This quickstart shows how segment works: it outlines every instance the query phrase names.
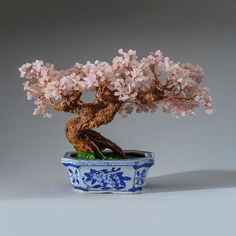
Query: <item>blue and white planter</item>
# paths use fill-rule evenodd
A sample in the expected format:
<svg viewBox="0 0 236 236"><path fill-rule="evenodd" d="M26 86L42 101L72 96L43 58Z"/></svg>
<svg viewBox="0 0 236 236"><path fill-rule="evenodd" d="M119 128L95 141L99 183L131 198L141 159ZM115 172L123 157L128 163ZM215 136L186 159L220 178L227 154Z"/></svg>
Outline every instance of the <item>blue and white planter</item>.
<svg viewBox="0 0 236 236"><path fill-rule="evenodd" d="M74 187L76 191L84 192L88 192L99 193L109 192L113 193L120 192L132 193L141 192L143 187L146 183L146 179L149 169L154 163L154 155L152 152L136 151L125 151L127 156L132 152L132 158L123 160L84 160L77 158L73 157L73 152L67 152L62 159L62 164L67 168L70 178L71 183ZM136 156L133 154L137 154Z"/></svg>

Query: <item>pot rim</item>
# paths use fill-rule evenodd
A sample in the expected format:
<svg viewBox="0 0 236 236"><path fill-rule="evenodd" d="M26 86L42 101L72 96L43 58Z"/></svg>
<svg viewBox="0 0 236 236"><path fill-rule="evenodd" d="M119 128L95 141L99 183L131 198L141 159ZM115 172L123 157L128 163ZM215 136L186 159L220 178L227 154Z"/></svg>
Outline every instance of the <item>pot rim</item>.
<svg viewBox="0 0 236 236"><path fill-rule="evenodd" d="M120 166L141 165L145 164L152 165L154 164L154 153L149 151L131 150L124 150L124 151L126 154L131 153L137 153L137 155L143 155L144 157L131 158L127 159L111 160L98 160L100 159L93 160L89 160L79 159L71 156L72 153L75 153L73 152L66 152L64 156L61 160L62 164L66 165L68 164L72 164L76 166L101 166L116 165Z"/></svg>

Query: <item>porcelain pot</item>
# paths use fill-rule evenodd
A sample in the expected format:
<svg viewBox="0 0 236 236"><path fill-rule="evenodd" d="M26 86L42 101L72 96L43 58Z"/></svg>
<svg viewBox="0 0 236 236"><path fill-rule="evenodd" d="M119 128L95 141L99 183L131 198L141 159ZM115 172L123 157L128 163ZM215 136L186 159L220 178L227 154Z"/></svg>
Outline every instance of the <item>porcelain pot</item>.
<svg viewBox="0 0 236 236"><path fill-rule="evenodd" d="M69 175L71 183L76 191L84 192L99 193L104 193L108 192L113 193L133 193L142 192L142 189L146 182L147 175L150 167L154 164L154 155L152 152L131 150L126 150L125 152L128 159L110 160L86 160L75 157L75 152L67 152L62 159L62 164L67 168Z"/></svg>

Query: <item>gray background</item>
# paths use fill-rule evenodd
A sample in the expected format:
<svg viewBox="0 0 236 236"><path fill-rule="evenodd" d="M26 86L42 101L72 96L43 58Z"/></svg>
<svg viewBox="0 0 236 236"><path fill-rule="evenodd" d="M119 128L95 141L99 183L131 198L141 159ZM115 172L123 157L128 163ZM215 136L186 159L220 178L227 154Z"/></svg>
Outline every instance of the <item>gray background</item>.
<svg viewBox="0 0 236 236"><path fill-rule="evenodd" d="M192 0L166 1L123 1L82 1L78 0L56 1L23 1L1 1L0 14L0 78L1 82L0 91L1 118L0 127L0 204L4 235L30 235L30 231L37 227L39 236L43 232L38 229L37 222L41 222L41 229L56 233L69 232L63 228L64 223L68 222L78 228L78 233L88 232L88 226L91 233L103 232L104 227L113 228L112 235L135 232L138 236L146 232L152 235L159 232L163 235L203 235L207 232L219 235L226 231L232 235L233 220L236 216L235 206L236 186L235 122L236 118L235 104L236 100L235 60L236 48L236 5L234 1ZM156 153L157 164L151 170L146 194L134 196L83 196L73 193L68 183L68 176L59 161L64 152L73 149L65 138L63 127L71 115L54 112L54 119L44 119L31 116L34 105L26 100L18 70L23 63L41 59L54 64L57 69L68 68L76 62L84 63L88 60L94 61L98 59L110 62L119 48L128 49L136 49L140 58L157 49L161 49L167 55L177 61L189 62L202 65L205 71L204 84L208 86L216 108L215 114L208 116L199 108L196 116L177 119L159 110L153 114L133 114L124 119L117 115L112 123L98 129L106 136L116 142L125 149L151 150ZM121 219L127 220L121 228ZM141 223L145 228L138 228ZM16 227L11 228L12 221ZM197 228L196 221L201 226ZM29 226L23 225L27 221Z"/></svg>

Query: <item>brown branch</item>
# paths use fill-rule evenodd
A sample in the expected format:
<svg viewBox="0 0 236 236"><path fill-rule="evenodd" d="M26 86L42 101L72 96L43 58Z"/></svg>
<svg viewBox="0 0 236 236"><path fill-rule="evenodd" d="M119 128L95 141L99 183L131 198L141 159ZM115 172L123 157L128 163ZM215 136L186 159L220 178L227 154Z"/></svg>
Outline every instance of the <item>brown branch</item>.
<svg viewBox="0 0 236 236"><path fill-rule="evenodd" d="M158 75L155 71L155 64L152 64L150 67L150 69L152 72L154 76L155 80L155 84L158 86L160 86L160 82L159 77L161 75L161 71Z"/></svg>
<svg viewBox="0 0 236 236"><path fill-rule="evenodd" d="M195 98L195 95L191 97L172 97L172 98L180 100L191 100ZM165 96L163 97L164 99L169 97L170 96Z"/></svg>

